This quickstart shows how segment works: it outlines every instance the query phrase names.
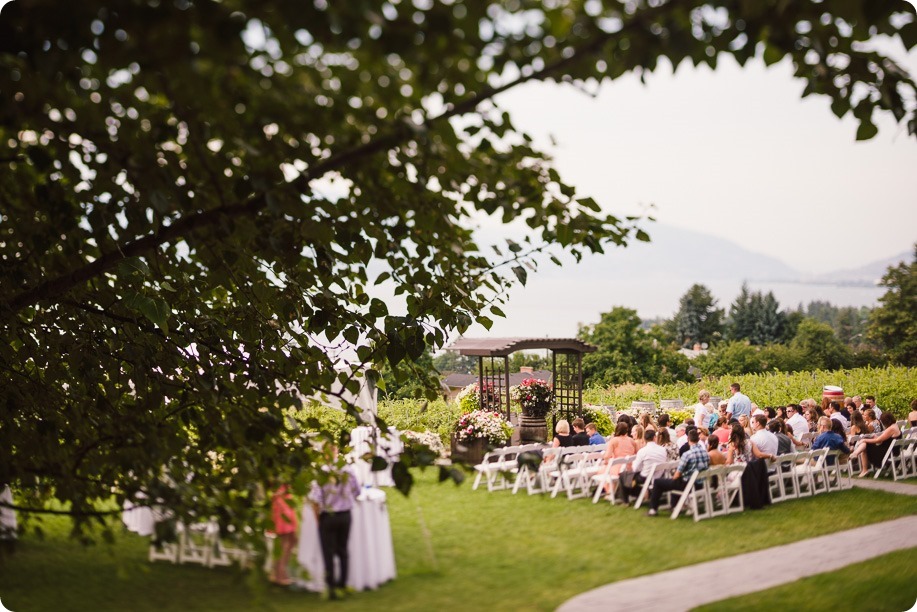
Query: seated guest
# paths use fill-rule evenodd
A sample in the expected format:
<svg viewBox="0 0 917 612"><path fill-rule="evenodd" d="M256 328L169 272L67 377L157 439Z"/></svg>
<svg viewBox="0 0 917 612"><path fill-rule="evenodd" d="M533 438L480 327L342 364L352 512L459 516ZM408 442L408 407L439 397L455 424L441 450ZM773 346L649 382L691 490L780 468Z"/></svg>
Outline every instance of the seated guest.
<svg viewBox="0 0 917 612"><path fill-rule="evenodd" d="M687 443L687 437L686 432L688 425L687 423L681 423L675 427L675 442L676 446L680 448Z"/></svg>
<svg viewBox="0 0 917 612"><path fill-rule="evenodd" d="M917 399L913 399L910 404L910 412L907 419L911 427L917 427Z"/></svg>
<svg viewBox="0 0 917 612"><path fill-rule="evenodd" d="M855 409L851 412L851 418L849 434L851 436L862 435L874 433L867 424L861 412Z"/></svg>
<svg viewBox="0 0 917 612"><path fill-rule="evenodd" d="M639 425L643 427L644 431L653 430L654 432L657 428L653 422L650 413L645 412L640 415Z"/></svg>
<svg viewBox="0 0 917 612"><path fill-rule="evenodd" d="M637 495L637 489L643 485L653 472L657 464L665 463L668 459L665 449L660 446L656 443L656 433L653 429L644 433L643 447L638 450L632 468L635 473L635 488L630 490L625 491L625 495Z"/></svg>
<svg viewBox="0 0 917 612"><path fill-rule="evenodd" d="M686 440L688 439L687 432L690 432L692 430L697 430L700 437L700 429L692 425L689 425L686 430L684 437L684 441L682 444L678 445L679 449L679 457L689 450L690 446L689 442ZM700 441L704 442L703 447L706 448L706 443L702 440Z"/></svg>
<svg viewBox="0 0 917 612"><path fill-rule="evenodd" d="M611 459L631 456L637 453L636 445L633 439L627 435L627 424L618 422L614 435L607 444L603 457L606 463ZM612 474L617 475L621 470L621 466L614 466Z"/></svg>
<svg viewBox="0 0 917 612"><path fill-rule="evenodd" d="M824 412L832 419L840 422L845 432L849 429L849 422L841 413L841 406L839 402L835 401L829 401Z"/></svg>
<svg viewBox="0 0 917 612"><path fill-rule="evenodd" d="M567 447L574 446L573 437L570 433L570 427L569 422L564 419L557 422L555 429L556 433L552 443L552 447Z"/></svg>
<svg viewBox="0 0 917 612"><path fill-rule="evenodd" d="M670 418L668 414L663 413L658 416L657 421L657 431L664 429L668 429L670 440L674 441L676 438L675 431L670 426Z"/></svg>
<svg viewBox="0 0 917 612"><path fill-rule="evenodd" d="M572 437L573 441L573 446L585 446L590 445L589 436L585 431L585 422L581 417L577 417L573 420L572 424L574 432Z"/></svg>
<svg viewBox="0 0 917 612"><path fill-rule="evenodd" d="M717 437L710 436L707 441L707 450L710 460L710 465L713 466L726 464L726 457L719 449L719 443Z"/></svg>
<svg viewBox="0 0 917 612"><path fill-rule="evenodd" d="M868 409L863 412L864 419L869 429L866 433L880 434L884 429L881 423L876 417L875 411L871 409Z"/></svg>
<svg viewBox="0 0 917 612"><path fill-rule="evenodd" d="M749 416L744 414L737 416L738 421L741 426L745 431L747 437L750 438L753 433L751 429Z"/></svg>
<svg viewBox="0 0 917 612"><path fill-rule="evenodd" d="M776 435L767 429L767 420L764 415L760 414L752 417L752 427L754 432L750 439L763 453L776 456L778 452L779 441Z"/></svg>
<svg viewBox="0 0 917 612"><path fill-rule="evenodd" d="M723 449L728 443L731 432L731 428L728 423L727 419L724 417L720 417L717 422L717 425L711 436L717 439Z"/></svg>
<svg viewBox="0 0 917 612"><path fill-rule="evenodd" d="M838 450L845 454L849 455L851 451L845 442L845 438L843 434L839 434L832 430L832 421L834 420L829 417L820 417L818 424L818 430L819 434L812 443L812 450L818 450L823 448L827 448L831 450ZM833 464L833 458L829 458L829 464ZM838 427L842 429L842 425L838 422Z"/></svg>
<svg viewBox="0 0 917 612"><path fill-rule="evenodd" d="M589 436L589 445L597 445L604 444L606 441L604 437L597 432L597 426L593 423L587 423L585 429L586 432ZM618 424L619 426L623 423L619 420ZM627 427L626 421L623 426Z"/></svg>
<svg viewBox="0 0 917 612"><path fill-rule="evenodd" d="M669 430L666 428L660 428L657 432L657 443L665 449L669 460L676 461L679 457L678 449L671 440Z"/></svg>
<svg viewBox="0 0 917 612"><path fill-rule="evenodd" d="M739 422L733 423L726 454L727 460L727 464L731 465L736 464L748 463L754 458L758 458L775 459L774 454L763 453L747 436L744 429Z"/></svg>
<svg viewBox="0 0 917 612"><path fill-rule="evenodd" d="M887 411L882 413L881 420L884 430L877 436L860 440L851 456L860 458L862 467L859 476L864 477L871 471L880 467L893 440L900 439L902 435L894 416Z"/></svg>
<svg viewBox="0 0 917 612"><path fill-rule="evenodd" d="M637 420L632 416L625 413L621 413L617 419L617 423L625 422L628 427L628 435L631 435L632 430L634 426L638 424Z"/></svg>
<svg viewBox="0 0 917 612"><path fill-rule="evenodd" d="M638 451L646 445L646 444L644 427L638 424L633 427L631 431L631 436L634 440Z"/></svg>
<svg viewBox="0 0 917 612"><path fill-rule="evenodd" d="M787 418L786 423L792 427L793 436L796 438L801 439L803 435L810 431L807 420L803 414L803 410L798 404L789 404L786 409Z"/></svg>
<svg viewBox="0 0 917 612"><path fill-rule="evenodd" d="M672 479L662 478L655 480L650 497L650 506L647 516L656 516L663 493L675 490L684 490L695 471L701 471L709 468L710 462L708 453L699 443L699 433L695 427L688 435L688 441L691 447L681 458Z"/></svg>
<svg viewBox="0 0 917 612"><path fill-rule="evenodd" d="M785 425L778 419L774 419L767 424L768 430L776 436L778 441L777 450L776 454L781 455L793 452L794 442L785 432Z"/></svg>

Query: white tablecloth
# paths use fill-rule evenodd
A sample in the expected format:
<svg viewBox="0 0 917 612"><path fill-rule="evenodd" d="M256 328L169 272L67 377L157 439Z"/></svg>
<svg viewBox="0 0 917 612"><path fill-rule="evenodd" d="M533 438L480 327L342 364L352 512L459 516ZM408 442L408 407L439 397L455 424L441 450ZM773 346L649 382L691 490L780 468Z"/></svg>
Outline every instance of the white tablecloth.
<svg viewBox="0 0 917 612"><path fill-rule="evenodd" d="M17 518L14 510L6 507L0 507L0 538L12 539L16 538L17 530ZM0 493L0 501L10 504L14 502L11 491L10 486L4 486Z"/></svg>
<svg viewBox="0 0 917 612"><path fill-rule="evenodd" d="M123 504L122 521L128 531L134 532L142 536L149 536L155 534L155 524L171 517L171 512L158 506L137 506L126 500ZM146 496L138 492L137 499L144 499Z"/></svg>
<svg viewBox="0 0 917 612"><path fill-rule="evenodd" d="M399 432L391 427L388 433L382 435L379 429L368 426L360 426L351 431L351 443L353 450L349 455L353 463L353 467L361 485L368 485L376 487L386 486L391 487L395 486L391 471L391 463L397 460L403 450L403 445L399 438ZM361 458L362 457L373 452L374 433L375 435L375 455L381 457L389 463L385 470L373 472L371 468L371 463Z"/></svg>
<svg viewBox="0 0 917 612"><path fill-rule="evenodd" d="M386 502L386 493L382 490L364 488L352 511L352 524L349 541L349 567L347 585L356 590L374 589L386 582L395 578L396 572L390 525ZM310 575L304 587L319 593L325 589L325 574L317 523L312 505L306 503L303 508L297 557L299 563Z"/></svg>

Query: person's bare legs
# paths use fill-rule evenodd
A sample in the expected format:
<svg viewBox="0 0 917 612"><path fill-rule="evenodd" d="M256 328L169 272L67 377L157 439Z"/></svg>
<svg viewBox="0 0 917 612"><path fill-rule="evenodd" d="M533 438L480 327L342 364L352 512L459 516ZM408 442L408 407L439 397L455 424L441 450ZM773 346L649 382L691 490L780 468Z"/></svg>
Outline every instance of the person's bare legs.
<svg viewBox="0 0 917 612"><path fill-rule="evenodd" d="M295 543L295 533L290 533L277 536L280 541L281 549L280 554L276 561L274 569L273 581L279 584L289 584L291 581L287 571L293 547Z"/></svg>

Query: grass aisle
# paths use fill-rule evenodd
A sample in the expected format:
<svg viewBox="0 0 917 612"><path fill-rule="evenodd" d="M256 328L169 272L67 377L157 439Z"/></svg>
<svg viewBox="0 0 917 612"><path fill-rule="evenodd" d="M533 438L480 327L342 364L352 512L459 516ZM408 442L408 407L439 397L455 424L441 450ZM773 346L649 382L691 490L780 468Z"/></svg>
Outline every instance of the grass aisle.
<svg viewBox="0 0 917 612"><path fill-rule="evenodd" d="M112 546L101 543L86 549L67 539L65 521L47 520L44 540L29 536L19 543L15 555L0 560L0 601L13 612L85 610L298 610L390 608L401 611L443 609L552 610L571 596L609 582L763 548L912 514L917 511L913 498L857 489L779 504L764 510L695 523L689 519L650 518L631 508L501 492L471 491L470 485L437 484L432 472L417 475L417 484L409 499L390 489L388 495L399 578L375 592L360 593L343 602L327 603L314 594L288 592L266 585L259 573L145 562L146 540L126 533Z"/></svg>

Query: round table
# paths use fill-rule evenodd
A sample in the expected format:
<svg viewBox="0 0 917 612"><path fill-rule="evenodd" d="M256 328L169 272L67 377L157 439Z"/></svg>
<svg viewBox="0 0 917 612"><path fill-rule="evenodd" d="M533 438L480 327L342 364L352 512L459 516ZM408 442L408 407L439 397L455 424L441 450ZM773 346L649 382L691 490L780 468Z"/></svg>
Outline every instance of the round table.
<svg viewBox="0 0 917 612"><path fill-rule="evenodd" d="M386 502L386 492L375 488L363 488L352 510L352 523L348 546L349 556L349 566L347 586L360 591L378 588L382 584L395 578L396 571L390 524ZM320 592L325 590L325 572L317 523L313 507L307 502L303 507L297 558L300 565L309 575L304 586L311 591Z"/></svg>

